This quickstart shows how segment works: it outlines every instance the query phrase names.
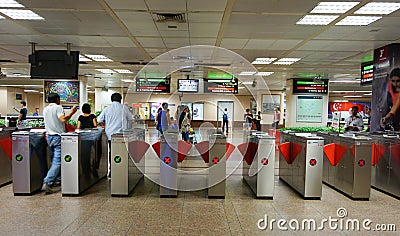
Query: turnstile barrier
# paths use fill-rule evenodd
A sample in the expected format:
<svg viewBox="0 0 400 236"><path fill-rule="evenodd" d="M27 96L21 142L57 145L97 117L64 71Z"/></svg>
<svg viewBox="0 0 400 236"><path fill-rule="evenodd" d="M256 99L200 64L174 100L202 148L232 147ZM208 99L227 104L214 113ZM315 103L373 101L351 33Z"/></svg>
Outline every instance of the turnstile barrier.
<svg viewBox="0 0 400 236"><path fill-rule="evenodd" d="M22 195L31 194L41 189L44 177L47 173L47 151L46 149L47 145L45 139L45 130L31 130L30 132L26 131L20 131L12 133L12 165L13 187L14 195Z"/></svg>
<svg viewBox="0 0 400 236"><path fill-rule="evenodd" d="M11 162L12 158L12 151L11 130L4 129L0 131L0 186L2 186L8 184L12 182Z"/></svg>
<svg viewBox="0 0 400 236"><path fill-rule="evenodd" d="M69 133L65 133L61 135L61 173L62 195L79 195L106 176L107 168L107 139L104 131L100 128L96 128Z"/></svg>
<svg viewBox="0 0 400 236"><path fill-rule="evenodd" d="M286 183L300 194L304 199L320 199L322 194L322 180L323 146L324 142L323 138L306 133L291 133L281 132L281 143L279 147L280 154L279 165L279 173L280 179Z"/></svg>
<svg viewBox="0 0 400 236"><path fill-rule="evenodd" d="M378 134L373 134L369 137L371 137L373 141L372 148L372 174L371 183L372 187L378 190L388 194L396 198L400 198L400 139L398 135Z"/></svg>
<svg viewBox="0 0 400 236"><path fill-rule="evenodd" d="M145 160L144 156L149 146L145 141L145 130L137 128L112 135L111 140L111 196L127 196L134 188L140 180L144 178L145 166Z"/></svg>
<svg viewBox="0 0 400 236"><path fill-rule="evenodd" d="M239 151L243 154L243 167L242 172L243 180L246 182L257 198L267 198L272 199L274 194L274 176L275 154L275 138L265 133L259 133L253 132L248 139L248 142L242 144L238 146Z"/></svg>
<svg viewBox="0 0 400 236"><path fill-rule="evenodd" d="M326 133L319 133L318 136L324 137L325 142L324 151L324 162L323 179L324 183L354 200L368 200L370 196L371 180L371 139L367 137L350 133L346 134Z"/></svg>

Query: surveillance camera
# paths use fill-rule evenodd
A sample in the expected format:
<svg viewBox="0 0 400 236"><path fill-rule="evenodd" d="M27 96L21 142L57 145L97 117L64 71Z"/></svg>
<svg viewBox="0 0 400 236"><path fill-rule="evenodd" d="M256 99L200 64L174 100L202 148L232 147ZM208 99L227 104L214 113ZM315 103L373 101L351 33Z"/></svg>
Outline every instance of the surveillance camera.
<svg viewBox="0 0 400 236"><path fill-rule="evenodd" d="M252 87L256 87L257 86L257 82L255 81L253 81L252 86Z"/></svg>

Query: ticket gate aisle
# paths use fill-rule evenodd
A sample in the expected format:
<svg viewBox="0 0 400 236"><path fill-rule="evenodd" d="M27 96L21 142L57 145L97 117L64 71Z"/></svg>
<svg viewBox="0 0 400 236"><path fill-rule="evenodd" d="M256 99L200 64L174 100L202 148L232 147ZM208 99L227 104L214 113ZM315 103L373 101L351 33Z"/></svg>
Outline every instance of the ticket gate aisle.
<svg viewBox="0 0 400 236"><path fill-rule="evenodd" d="M100 128L96 129L91 129L68 133L63 133L61 136L61 175L62 195L78 195L93 185L106 176L107 170L107 138L103 129Z"/></svg>
<svg viewBox="0 0 400 236"><path fill-rule="evenodd" d="M150 145L144 142L145 138L145 130L137 128L131 130L127 130L122 133L112 135L111 140L111 196L128 196L140 180L144 178L145 166L145 160L144 155Z"/></svg>
<svg viewBox="0 0 400 236"><path fill-rule="evenodd" d="M207 192L208 198L225 198L226 182L226 151L227 153L226 146L226 136L220 133L212 133L208 136L209 142L209 162L208 187Z"/></svg>
<svg viewBox="0 0 400 236"><path fill-rule="evenodd" d="M12 152L11 134L12 130L2 129L0 132L0 187L10 183L12 182L11 162Z"/></svg>
<svg viewBox="0 0 400 236"><path fill-rule="evenodd" d="M281 180L285 182L300 194L304 199L320 199L322 194L322 180L323 146L324 142L323 138L306 133L287 133L281 132L281 143L279 146L280 153L279 166L279 175Z"/></svg>
<svg viewBox="0 0 400 236"><path fill-rule="evenodd" d="M47 163L47 144L45 138L45 130L33 129L30 131L20 131L12 133L12 165L13 187L14 195L28 195L40 190L42 186L43 180L47 173L48 168Z"/></svg>
<svg viewBox="0 0 400 236"><path fill-rule="evenodd" d="M400 139L398 135L377 134L373 134L370 136L373 140L372 149L372 174L371 183L372 187L378 190L386 193L396 198L400 198Z"/></svg>
<svg viewBox="0 0 400 236"><path fill-rule="evenodd" d="M273 199L274 191L274 176L275 154L275 137L271 136L265 133L258 132L254 132L249 136L247 144L253 143L257 145L243 145L244 149L258 149L256 150L241 150L242 154L244 153L242 174L244 182L246 182L257 198L264 198Z"/></svg>
<svg viewBox="0 0 400 236"><path fill-rule="evenodd" d="M177 197L178 191L177 192L178 184L178 175L177 170L178 164L178 152L177 154L178 146L178 130L172 129L164 131L164 133L160 139L160 181L159 179L160 185L160 197Z"/></svg>
<svg viewBox="0 0 400 236"><path fill-rule="evenodd" d="M323 181L329 186L335 189L354 200L368 200L370 196L371 180L371 167L372 153L371 138L364 136L359 136L350 133L348 134L332 134L325 136L324 157L324 174Z"/></svg>

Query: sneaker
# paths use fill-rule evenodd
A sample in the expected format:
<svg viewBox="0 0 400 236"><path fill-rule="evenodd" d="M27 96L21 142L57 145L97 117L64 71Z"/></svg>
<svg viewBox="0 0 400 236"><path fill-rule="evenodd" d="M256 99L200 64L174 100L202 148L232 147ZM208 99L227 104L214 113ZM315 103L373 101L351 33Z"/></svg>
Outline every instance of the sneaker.
<svg viewBox="0 0 400 236"><path fill-rule="evenodd" d="M45 191L46 194L49 194L59 192L61 190L61 186L51 186L46 183L44 183L42 187L42 191Z"/></svg>
<svg viewBox="0 0 400 236"><path fill-rule="evenodd" d="M55 181L53 185L54 186L61 186L61 181Z"/></svg>

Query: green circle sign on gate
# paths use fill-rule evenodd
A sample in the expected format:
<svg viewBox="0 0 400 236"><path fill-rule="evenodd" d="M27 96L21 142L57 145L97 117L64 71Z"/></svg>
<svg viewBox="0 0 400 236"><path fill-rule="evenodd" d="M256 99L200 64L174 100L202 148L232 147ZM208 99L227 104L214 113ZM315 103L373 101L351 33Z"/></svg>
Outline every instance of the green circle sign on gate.
<svg viewBox="0 0 400 236"><path fill-rule="evenodd" d="M122 160L123 159L119 156L115 156L114 160L116 164L117 163L120 163Z"/></svg>
<svg viewBox="0 0 400 236"><path fill-rule="evenodd" d="M71 162L72 158L70 155L66 155L65 158L66 163L67 162Z"/></svg>
<svg viewBox="0 0 400 236"><path fill-rule="evenodd" d="M17 161L22 161L23 160L23 156L21 154L17 154L15 158L16 158Z"/></svg>

